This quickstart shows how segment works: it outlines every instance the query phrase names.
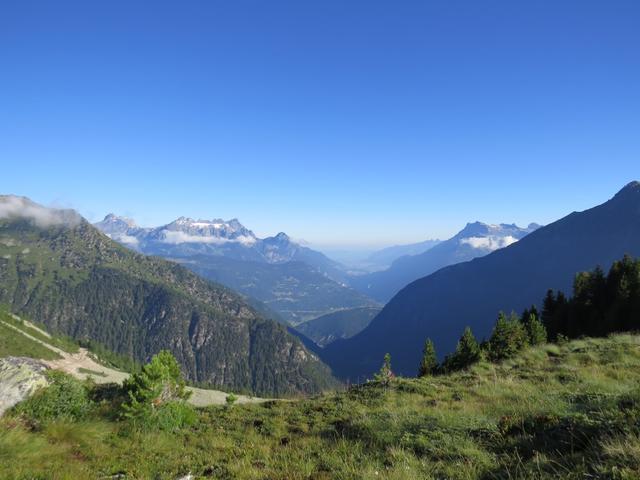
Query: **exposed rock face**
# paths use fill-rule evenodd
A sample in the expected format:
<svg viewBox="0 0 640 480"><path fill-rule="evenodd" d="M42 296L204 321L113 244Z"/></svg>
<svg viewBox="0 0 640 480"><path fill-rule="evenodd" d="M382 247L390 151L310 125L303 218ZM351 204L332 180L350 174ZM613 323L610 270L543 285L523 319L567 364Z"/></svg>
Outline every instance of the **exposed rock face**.
<svg viewBox="0 0 640 480"><path fill-rule="evenodd" d="M5 411L34 394L38 389L48 385L48 381L44 373L48 368L43 362L29 358L19 357L9 357L0 359L0 417Z"/></svg>

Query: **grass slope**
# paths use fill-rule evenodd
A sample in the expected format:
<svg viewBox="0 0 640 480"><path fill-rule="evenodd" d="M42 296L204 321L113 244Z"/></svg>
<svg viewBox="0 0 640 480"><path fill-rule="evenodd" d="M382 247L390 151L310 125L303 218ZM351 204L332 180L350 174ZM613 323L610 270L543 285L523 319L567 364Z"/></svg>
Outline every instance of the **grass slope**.
<svg viewBox="0 0 640 480"><path fill-rule="evenodd" d="M28 357L37 359L54 360L62 358L51 350L40 344L30 339L3 323L0 323L0 358L9 356L22 357Z"/></svg>
<svg viewBox="0 0 640 480"><path fill-rule="evenodd" d="M90 478L120 474L125 478L176 478L191 472L195 478L242 479L348 479L365 478L420 479L539 478L639 478L640 472L640 336L619 335L606 339L584 339L561 345L546 345L525 351L521 355L500 365L480 363L467 372L422 379L394 379L388 387L368 383L343 393L299 401L201 409L195 426L171 433L137 433L124 430L121 423L108 421L106 416L82 423L54 422L33 431L11 417L0 423L0 462L4 469L4 478Z"/></svg>
<svg viewBox="0 0 640 480"><path fill-rule="evenodd" d="M45 331L43 325L38 325L11 314L6 306L0 306L0 321L16 328L30 336L42 341L67 353L77 353L79 350L79 345L75 341L68 337L51 335Z"/></svg>

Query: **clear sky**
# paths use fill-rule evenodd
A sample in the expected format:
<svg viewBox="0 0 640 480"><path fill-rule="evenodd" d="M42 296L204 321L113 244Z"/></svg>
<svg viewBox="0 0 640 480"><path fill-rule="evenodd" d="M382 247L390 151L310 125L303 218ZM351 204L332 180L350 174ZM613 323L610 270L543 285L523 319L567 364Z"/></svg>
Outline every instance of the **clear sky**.
<svg viewBox="0 0 640 480"><path fill-rule="evenodd" d="M110 212L132 216L143 226L160 225L182 215L199 218L236 217L261 236L283 231L319 246L371 246L450 236L468 221L544 223L604 201L630 180L640 179L640 0L431 1L240 1L14 1L0 2L0 192L25 195L46 205L72 206L93 221Z"/></svg>

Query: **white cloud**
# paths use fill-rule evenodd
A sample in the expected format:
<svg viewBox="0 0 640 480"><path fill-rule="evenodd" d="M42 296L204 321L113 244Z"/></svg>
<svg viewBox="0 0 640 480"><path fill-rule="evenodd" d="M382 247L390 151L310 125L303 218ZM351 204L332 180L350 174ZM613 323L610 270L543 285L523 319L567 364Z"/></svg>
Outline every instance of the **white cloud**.
<svg viewBox="0 0 640 480"><path fill-rule="evenodd" d="M121 234L107 234L107 236L121 243L128 244L126 245L136 246L139 244L139 240L135 236L131 236L123 233Z"/></svg>
<svg viewBox="0 0 640 480"><path fill-rule="evenodd" d="M192 235L182 231L164 230L163 233L163 242L170 244L193 243L198 243L222 245L228 243L239 243L245 245L252 245L256 241L254 238L246 236L241 236L231 239L209 236Z"/></svg>
<svg viewBox="0 0 640 480"><path fill-rule="evenodd" d="M76 226L80 221L80 216L76 213L70 210L50 209L34 203L23 197L9 196L4 196L0 198L0 218L25 218L31 221L37 226L43 228L55 225L59 225Z"/></svg>
<svg viewBox="0 0 640 480"><path fill-rule="evenodd" d="M512 236L489 236L487 237L469 237L460 240L460 243L469 245L473 248L478 249L482 249L492 251L506 247L518 241L519 240Z"/></svg>

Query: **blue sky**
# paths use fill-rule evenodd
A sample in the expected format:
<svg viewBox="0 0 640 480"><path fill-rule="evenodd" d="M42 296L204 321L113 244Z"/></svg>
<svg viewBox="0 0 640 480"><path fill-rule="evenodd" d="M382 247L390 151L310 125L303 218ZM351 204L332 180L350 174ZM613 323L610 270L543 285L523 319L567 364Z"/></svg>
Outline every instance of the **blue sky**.
<svg viewBox="0 0 640 480"><path fill-rule="evenodd" d="M93 221L111 211L132 216L143 225L163 224L178 216L238 218L261 236L283 231L319 246L373 246L450 236L468 221L545 223L606 200L627 182L640 177L640 1L624 1L387 1L183 1L35 2L24 0L0 4L0 192L26 195L41 203L74 207Z"/></svg>

